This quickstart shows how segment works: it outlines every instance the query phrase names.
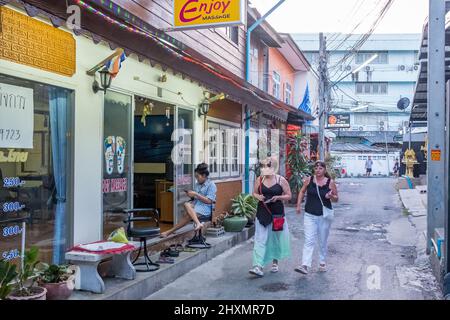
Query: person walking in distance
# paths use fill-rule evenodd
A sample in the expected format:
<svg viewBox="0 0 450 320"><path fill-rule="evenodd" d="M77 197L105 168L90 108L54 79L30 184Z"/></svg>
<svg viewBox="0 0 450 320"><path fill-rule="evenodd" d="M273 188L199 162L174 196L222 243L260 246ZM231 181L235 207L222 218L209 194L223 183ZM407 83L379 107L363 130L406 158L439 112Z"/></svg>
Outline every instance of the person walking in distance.
<svg viewBox="0 0 450 320"><path fill-rule="evenodd" d="M318 239L320 249L319 254L320 261L319 268L320 273L326 271L326 265L328 238L331 225L331 219L324 217L324 207L332 210L332 202L338 202L339 198L337 188L335 183L328 174L325 162L321 161L316 161L314 168L314 172L313 176L305 179L304 184L299 194L297 205L297 213L299 216L302 212L301 208L303 200L306 194L306 200L304 220L304 225L305 239L301 266L297 267L295 271L306 275L311 267L314 249Z"/></svg>
<svg viewBox="0 0 450 320"><path fill-rule="evenodd" d="M290 257L291 253L290 248L290 239L288 225L285 219L285 210L283 201L289 201L292 196L291 190L289 184L285 178L276 174L278 167L278 159L271 157L260 163L261 172L261 176L256 180L253 195L259 201L258 205L255 223L255 237L253 255L253 268L248 272L259 277L264 277L263 267L272 262L271 272L275 273L279 271L278 263L283 259Z"/></svg>
<svg viewBox="0 0 450 320"><path fill-rule="evenodd" d="M366 175L368 177L370 177L372 172L373 162L372 158L370 157L372 156L369 156L365 163Z"/></svg>
<svg viewBox="0 0 450 320"><path fill-rule="evenodd" d="M396 159L393 170L394 176L395 177L399 177L399 173L400 167L399 160L397 157Z"/></svg>

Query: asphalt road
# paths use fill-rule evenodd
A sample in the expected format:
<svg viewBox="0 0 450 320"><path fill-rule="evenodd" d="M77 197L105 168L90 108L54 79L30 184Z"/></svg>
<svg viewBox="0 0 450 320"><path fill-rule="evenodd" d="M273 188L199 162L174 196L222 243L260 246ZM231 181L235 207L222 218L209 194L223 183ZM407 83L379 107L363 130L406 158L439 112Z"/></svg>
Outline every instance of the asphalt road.
<svg viewBox="0 0 450 320"><path fill-rule="evenodd" d="M440 299L440 294L427 263L417 264L416 238L418 230L412 225L405 214L394 186L395 179L346 179L339 181L340 203L335 206L336 216L330 235L328 273L318 273L316 266L307 277L292 271L299 263L303 242L303 216L297 216L292 208L288 210L288 221L291 234L293 257L280 263L280 273L271 275L267 266L265 278L260 279L254 278L247 272L251 266L253 244L251 240L230 250L188 273L146 299L194 300L209 299L215 300L226 299L238 300L255 299L280 299L309 300L314 299L351 300L366 299L374 300L383 299ZM317 266L317 251L314 262Z"/></svg>

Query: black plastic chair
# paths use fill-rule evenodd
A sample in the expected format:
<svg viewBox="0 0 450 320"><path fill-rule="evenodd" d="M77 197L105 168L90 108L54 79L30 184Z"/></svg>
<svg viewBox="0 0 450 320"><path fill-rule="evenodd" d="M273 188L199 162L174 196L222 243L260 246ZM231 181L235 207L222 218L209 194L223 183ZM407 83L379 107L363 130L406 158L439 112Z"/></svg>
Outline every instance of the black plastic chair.
<svg viewBox="0 0 450 320"><path fill-rule="evenodd" d="M128 215L127 220L123 221L127 224L127 236L130 238L140 238L140 245L138 253L136 257L132 263L135 266L145 266L145 269L136 269L137 272L152 272L157 270L161 267L159 264L152 262L148 254L147 247L147 240L153 238L160 236L159 213L156 209L148 208L142 209L135 209L123 210ZM156 226L152 227L136 227L132 226L133 222L150 222L155 220ZM151 216L147 217L134 217L134 213L151 213ZM144 262L140 263L136 263L140 256L142 248L144 252L143 259L144 257Z"/></svg>
<svg viewBox="0 0 450 320"><path fill-rule="evenodd" d="M211 248L211 244L210 244L206 242L206 238L207 237L203 236L202 230L204 229L200 229L200 230L196 232L193 238L188 241L188 243L187 247L191 248L200 249L207 249ZM212 222L213 215L216 202L214 201L211 205L211 214L208 216L199 216L199 221L202 223L208 222Z"/></svg>

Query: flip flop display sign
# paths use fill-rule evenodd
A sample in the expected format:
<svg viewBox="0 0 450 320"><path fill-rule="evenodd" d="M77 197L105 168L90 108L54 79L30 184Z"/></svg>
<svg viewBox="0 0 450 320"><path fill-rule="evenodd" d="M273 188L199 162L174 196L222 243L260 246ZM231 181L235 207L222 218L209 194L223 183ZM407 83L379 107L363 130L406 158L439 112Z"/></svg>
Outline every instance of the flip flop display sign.
<svg viewBox="0 0 450 320"><path fill-rule="evenodd" d="M107 175L112 176L115 172L119 175L123 174L125 170L127 145L126 141L123 137L119 136L109 136L105 138L104 143L105 169ZM126 192L128 189L128 179L120 177L121 178L107 179L103 179L103 193L109 193Z"/></svg>

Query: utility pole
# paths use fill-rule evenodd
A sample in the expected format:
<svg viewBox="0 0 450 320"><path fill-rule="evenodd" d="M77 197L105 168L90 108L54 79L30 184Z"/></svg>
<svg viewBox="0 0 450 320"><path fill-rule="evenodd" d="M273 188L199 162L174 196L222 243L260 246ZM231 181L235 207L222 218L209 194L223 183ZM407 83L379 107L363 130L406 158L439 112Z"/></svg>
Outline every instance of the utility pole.
<svg viewBox="0 0 450 320"><path fill-rule="evenodd" d="M322 33L320 33L319 38L320 45L319 54L319 114L319 154L321 160L325 161L326 152L325 151L325 129L327 116L329 96L328 83L327 53L326 50L326 39Z"/></svg>
<svg viewBox="0 0 450 320"><path fill-rule="evenodd" d="M445 208L444 204L446 197L444 193L445 187L445 163L446 151L445 147L446 141L445 124L445 92L446 88L445 83L445 27L446 1L437 0L429 0L428 48L428 108L427 112L428 116L428 151L429 159L427 163L428 196L427 205L427 220L428 224L427 237L427 253L431 253L432 243L436 229L444 227L445 221Z"/></svg>

